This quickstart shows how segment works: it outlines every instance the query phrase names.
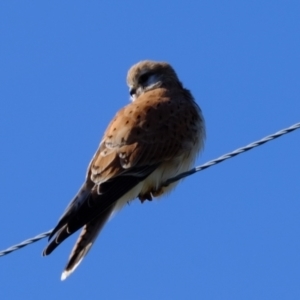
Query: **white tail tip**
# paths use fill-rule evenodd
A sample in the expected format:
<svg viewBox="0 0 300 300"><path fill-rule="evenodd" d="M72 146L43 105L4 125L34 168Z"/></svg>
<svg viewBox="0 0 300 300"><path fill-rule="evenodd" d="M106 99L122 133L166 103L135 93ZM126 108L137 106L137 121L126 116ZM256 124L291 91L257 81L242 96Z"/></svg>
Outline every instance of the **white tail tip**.
<svg viewBox="0 0 300 300"><path fill-rule="evenodd" d="M65 271L64 271L61 276L61 281L63 281L69 276L71 272Z"/></svg>

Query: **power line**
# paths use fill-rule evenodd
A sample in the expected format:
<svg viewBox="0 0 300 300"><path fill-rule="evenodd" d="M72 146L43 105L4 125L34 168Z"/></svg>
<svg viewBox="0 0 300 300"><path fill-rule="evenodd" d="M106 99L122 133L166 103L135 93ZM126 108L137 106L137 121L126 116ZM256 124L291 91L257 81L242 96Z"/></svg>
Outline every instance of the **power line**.
<svg viewBox="0 0 300 300"><path fill-rule="evenodd" d="M207 162L204 164L200 166L198 166L186 172L180 174L174 177L167 180L166 185L170 184L183 178L191 175L197 172L201 171L226 160L233 157L250 150L254 148L262 145L270 141L282 136L295 130L300 128L300 123L297 123L287 128L281 130L273 134L267 136L257 141L251 143L243 147L237 149L229 153L223 155L217 158Z"/></svg>
<svg viewBox="0 0 300 300"><path fill-rule="evenodd" d="M12 252L20 249L28 245L38 241L50 235L52 231L52 229L48 231L40 234L32 238L26 240L16 245L10 247L5 250L1 251L0 253L0 257L8 254Z"/></svg>
<svg viewBox="0 0 300 300"><path fill-rule="evenodd" d="M268 142L291 132L295 130L300 128L300 122L281 130L273 134L267 136L259 140L245 146L237 149L229 153L223 155L217 158L207 162L204 164L196 167L186 172L180 174L172 178L168 179L164 185L165 186L198 172L208 168L240 154L262 145ZM48 231L40 234L32 238L26 240L16 245L10 247L5 250L0 251L0 257L22 248L28 245L38 241L50 235L52 231L52 229Z"/></svg>

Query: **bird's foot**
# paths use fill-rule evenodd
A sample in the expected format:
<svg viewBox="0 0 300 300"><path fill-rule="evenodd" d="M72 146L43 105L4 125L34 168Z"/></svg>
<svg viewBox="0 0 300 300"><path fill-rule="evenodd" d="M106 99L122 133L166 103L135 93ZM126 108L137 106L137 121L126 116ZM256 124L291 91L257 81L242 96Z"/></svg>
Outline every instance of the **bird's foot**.
<svg viewBox="0 0 300 300"><path fill-rule="evenodd" d="M152 197L151 192L148 192L144 194L140 194L138 197L142 204L143 203L147 200L150 201L152 201Z"/></svg>
<svg viewBox="0 0 300 300"><path fill-rule="evenodd" d="M140 194L138 197L142 204L143 203L147 200L150 201L152 201L153 198L151 197L157 197L162 195L163 193L163 188L159 187L161 188L156 189L158 190L154 190L144 193L145 194Z"/></svg>

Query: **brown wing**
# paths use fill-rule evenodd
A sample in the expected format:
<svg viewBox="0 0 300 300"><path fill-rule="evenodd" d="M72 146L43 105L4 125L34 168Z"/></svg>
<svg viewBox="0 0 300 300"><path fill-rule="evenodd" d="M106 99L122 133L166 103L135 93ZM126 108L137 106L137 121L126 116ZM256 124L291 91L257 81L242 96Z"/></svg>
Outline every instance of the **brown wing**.
<svg viewBox="0 0 300 300"><path fill-rule="evenodd" d="M172 93L165 89L160 88L146 93L140 96L137 100L120 110L106 131L100 147L92 161L90 166L91 178L95 183L100 183L110 178L116 177L124 172L128 172L136 167L159 164L183 153L181 152L191 150L197 138L197 123L199 117L196 105L188 92L184 90L176 90Z"/></svg>
<svg viewBox="0 0 300 300"><path fill-rule="evenodd" d="M97 193L93 193L89 199L83 203L80 209L80 218L73 219L68 222L68 231L73 232L102 213L114 204L118 199L153 172L160 164L190 151L198 139L197 125L199 121L198 109L188 91L180 89L172 94L167 89L157 89L141 95L137 100L120 110L108 127L98 150L90 164L88 178L98 185Z"/></svg>

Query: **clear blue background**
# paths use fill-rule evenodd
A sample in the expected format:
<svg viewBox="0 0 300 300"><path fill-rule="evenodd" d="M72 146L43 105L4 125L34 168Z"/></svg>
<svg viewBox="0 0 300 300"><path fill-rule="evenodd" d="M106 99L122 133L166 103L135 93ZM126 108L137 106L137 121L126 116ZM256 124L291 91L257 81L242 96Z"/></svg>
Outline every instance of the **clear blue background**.
<svg viewBox="0 0 300 300"><path fill-rule="evenodd" d="M129 102L125 78L128 68L141 59L165 60L172 64L183 82L193 93L204 113L207 126L207 139L204 152L197 161L197 165L300 121L300 1L172 1L147 1L1 1L0 8L1 41L0 46L0 175L1 198L0 227L2 249L52 228L84 179L86 168L108 123L117 110ZM41 258L46 239L0 258L0 299L278 299L300 299L300 185L299 176L300 130L188 178L169 196L160 201L141 204L137 201L126 207L108 224L87 257L73 275L64 282L60 282L60 275L76 237L70 238L49 257Z"/></svg>

